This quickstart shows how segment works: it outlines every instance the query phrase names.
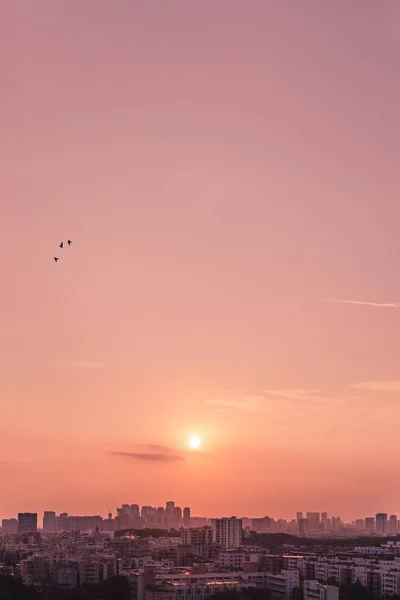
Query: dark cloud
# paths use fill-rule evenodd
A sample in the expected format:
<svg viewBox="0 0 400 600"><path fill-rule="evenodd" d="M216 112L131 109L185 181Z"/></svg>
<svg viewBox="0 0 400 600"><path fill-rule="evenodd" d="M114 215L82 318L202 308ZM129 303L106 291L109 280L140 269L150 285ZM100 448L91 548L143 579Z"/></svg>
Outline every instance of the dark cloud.
<svg viewBox="0 0 400 600"><path fill-rule="evenodd" d="M185 460L185 457L166 447L158 445L148 445L145 450L141 448L141 451L128 452L114 451L110 453L114 455L126 457L135 460L139 460L159 462L165 462L180 461Z"/></svg>

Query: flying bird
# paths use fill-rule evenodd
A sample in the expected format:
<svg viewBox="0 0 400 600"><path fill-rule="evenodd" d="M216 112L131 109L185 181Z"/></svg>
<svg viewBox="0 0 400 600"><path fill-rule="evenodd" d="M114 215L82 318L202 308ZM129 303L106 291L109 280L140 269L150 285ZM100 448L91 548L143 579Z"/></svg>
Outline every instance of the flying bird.
<svg viewBox="0 0 400 600"><path fill-rule="evenodd" d="M59 245L60 248L63 248L64 242L61 242Z"/></svg>
<svg viewBox="0 0 400 600"><path fill-rule="evenodd" d="M57 257L53 257L54 261L57 263L58 260L59 262L59 258Z"/></svg>
<svg viewBox="0 0 400 600"><path fill-rule="evenodd" d="M69 247L72 243L72 242L73 241L69 240L67 242Z"/></svg>

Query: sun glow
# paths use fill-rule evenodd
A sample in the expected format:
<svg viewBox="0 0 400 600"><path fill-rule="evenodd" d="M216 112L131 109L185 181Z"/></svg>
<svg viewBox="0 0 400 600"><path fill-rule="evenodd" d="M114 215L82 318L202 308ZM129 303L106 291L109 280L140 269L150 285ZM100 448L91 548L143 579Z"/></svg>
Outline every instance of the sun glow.
<svg viewBox="0 0 400 600"><path fill-rule="evenodd" d="M194 450L196 450L200 448L201 444L202 443L200 438L196 435L191 435L188 440L189 447Z"/></svg>

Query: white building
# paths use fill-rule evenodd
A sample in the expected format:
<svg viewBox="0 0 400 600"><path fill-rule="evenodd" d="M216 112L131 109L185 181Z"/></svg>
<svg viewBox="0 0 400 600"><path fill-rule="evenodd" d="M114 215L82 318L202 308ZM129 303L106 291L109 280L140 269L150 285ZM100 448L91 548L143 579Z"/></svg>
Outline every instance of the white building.
<svg viewBox="0 0 400 600"><path fill-rule="evenodd" d="M339 600L339 587L326 585L321 584L317 581L306 580L304 583L303 592L303 596L304 600Z"/></svg>
<svg viewBox="0 0 400 600"><path fill-rule="evenodd" d="M212 519L211 523L212 527L213 542L218 544L225 548L240 548L242 541L242 536L243 532L242 525L242 521L234 516L229 518Z"/></svg>
<svg viewBox="0 0 400 600"><path fill-rule="evenodd" d="M381 595L384 597L388 597L396 595L399 595L400 591L400 571L381 571Z"/></svg>
<svg viewBox="0 0 400 600"><path fill-rule="evenodd" d="M219 553L217 562L220 567L229 568L238 570L243 569L246 565L253 564L258 564L259 561L262 555L261 553L252 552L248 552L244 550L226 550Z"/></svg>
<svg viewBox="0 0 400 600"><path fill-rule="evenodd" d="M298 570L283 570L279 573L262 572L248 573L243 573L242 577L251 583L255 583L257 588L269 590L274 598L282 600L289 600L291 597L294 589L300 586L300 579Z"/></svg>
<svg viewBox="0 0 400 600"><path fill-rule="evenodd" d="M88 560L84 560L79 562L79 579L80 585L95 585L99 584L100 580L100 565L99 561Z"/></svg>

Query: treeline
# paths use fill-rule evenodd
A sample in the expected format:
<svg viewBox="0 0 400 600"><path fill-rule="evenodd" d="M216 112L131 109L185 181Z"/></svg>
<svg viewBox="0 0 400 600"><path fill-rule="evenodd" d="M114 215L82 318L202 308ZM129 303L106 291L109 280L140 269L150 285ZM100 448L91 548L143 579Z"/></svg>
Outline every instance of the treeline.
<svg viewBox="0 0 400 600"><path fill-rule="evenodd" d="M225 592L221 592L209 597L209 600L270 600L271 596L270 592L268 590L264 589L249 588L238 592L229 591Z"/></svg>
<svg viewBox="0 0 400 600"><path fill-rule="evenodd" d="M372 546L378 546L389 541L393 542L400 541L400 536L386 538L371 536L365 536L354 538L302 538L292 535L284 533L261 533L251 532L245 539L246 544L262 545L268 548L277 548L281 546L290 545L298 547L318 547L322 548L331 547L343 547L345 548L357 546L361 546L365 547Z"/></svg>
<svg viewBox="0 0 400 600"><path fill-rule="evenodd" d="M124 577L120 576L108 579L98 585L87 585L69 590L65 590L54 586L48 586L44 587L43 591L39 591L32 587L24 586L21 579L17 579L10 577L0 576L0 600L129 600L130 596L130 589L128 580Z"/></svg>
<svg viewBox="0 0 400 600"><path fill-rule="evenodd" d="M119 530L115 531L114 536L117 537L121 537L127 535L135 536L140 537L151 537L155 538L166 537L180 537L181 534L179 530L172 529L168 531L164 529L154 529L147 528L143 529L127 529Z"/></svg>

